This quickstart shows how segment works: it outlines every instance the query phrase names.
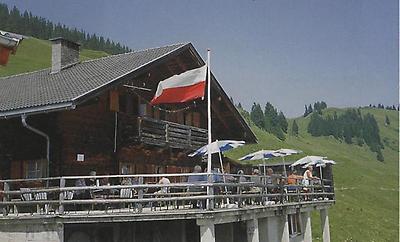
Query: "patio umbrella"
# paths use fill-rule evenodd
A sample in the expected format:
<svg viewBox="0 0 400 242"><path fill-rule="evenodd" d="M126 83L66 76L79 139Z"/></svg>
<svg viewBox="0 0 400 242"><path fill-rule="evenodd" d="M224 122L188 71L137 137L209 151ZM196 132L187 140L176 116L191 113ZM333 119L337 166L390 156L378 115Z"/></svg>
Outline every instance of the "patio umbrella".
<svg viewBox="0 0 400 242"><path fill-rule="evenodd" d="M225 184L226 182L225 176L224 174L224 170L223 166L221 153L241 146L245 144L245 141L225 140L217 140L213 142L200 148L194 152L188 155L191 157L196 156L203 156L208 154L208 147L210 147L210 150L211 154L216 153L220 154L219 155L219 159L221 168L221 171L223 175L223 180ZM227 199L227 203L229 204L229 199ZM225 187L225 191L227 191L227 187Z"/></svg>
<svg viewBox="0 0 400 242"><path fill-rule="evenodd" d="M222 173L224 173L221 154L222 153L231 149L232 149L236 148L245 144L245 141L225 140L217 140L207 145L206 145L200 148L194 152L188 155L191 157L196 156L204 156L208 154L208 149L209 145L210 147L211 154L218 153L220 162L221 168Z"/></svg>
<svg viewBox="0 0 400 242"><path fill-rule="evenodd" d="M282 155L272 150L260 150L253 153L248 154L240 158L239 160L261 160L262 158L263 162L263 165L264 175L266 175L265 162L267 159L280 156Z"/></svg>
<svg viewBox="0 0 400 242"><path fill-rule="evenodd" d="M287 173L285 163L285 158L283 158L290 155L302 153L302 151L301 150L297 150L291 149L282 148L274 151L278 154L279 154L281 155L278 155L282 157L284 172L285 177L287 177Z"/></svg>
<svg viewBox="0 0 400 242"><path fill-rule="evenodd" d="M318 156L306 156L302 158L293 163L291 166L292 167L299 165L303 165L307 164L311 162L315 162L319 160L322 160L328 157Z"/></svg>
<svg viewBox="0 0 400 242"><path fill-rule="evenodd" d="M323 159L319 160L315 160L309 163L305 164L302 168L307 168L309 166L316 165L314 166L319 167L320 171L320 176L321 180L323 180L322 167L325 167L327 163L328 164L336 164L336 162L332 160L328 160Z"/></svg>
<svg viewBox="0 0 400 242"><path fill-rule="evenodd" d="M208 153L208 148L210 145L210 150L212 154L217 153L224 152L234 148L236 148L245 144L245 141L225 140L218 140L211 143L200 148L194 152L188 155L191 157L200 155L201 156L207 155Z"/></svg>

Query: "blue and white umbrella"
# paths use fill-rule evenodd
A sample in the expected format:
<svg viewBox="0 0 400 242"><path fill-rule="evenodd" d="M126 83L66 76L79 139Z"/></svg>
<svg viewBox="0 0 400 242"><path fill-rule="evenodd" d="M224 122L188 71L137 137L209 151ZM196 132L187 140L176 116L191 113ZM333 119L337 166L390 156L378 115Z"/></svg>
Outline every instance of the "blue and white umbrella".
<svg viewBox="0 0 400 242"><path fill-rule="evenodd" d="M253 153L248 154L240 158L239 160L243 161L244 160L263 160L263 167L264 175L266 175L266 167L265 161L268 159L281 156L282 155L278 153L273 150L260 150Z"/></svg>
<svg viewBox="0 0 400 242"><path fill-rule="evenodd" d="M244 145L246 141L225 140L217 140L200 148L194 152L188 155L191 157L196 156L204 156L208 154L208 149L210 149L211 154L217 153L219 154L219 158L221 169L221 171L223 175L223 179L224 183L226 182L223 165L222 162L222 158L221 153ZM227 188L225 185L225 190L227 193ZM227 197L227 202L229 205L229 200Z"/></svg>
<svg viewBox="0 0 400 242"><path fill-rule="evenodd" d="M200 148L194 152L188 155L191 157L196 156L204 156L208 154L208 147L210 147L211 154L218 153L222 153L231 149L236 148L245 144L245 141L225 140L218 140L211 143Z"/></svg>
<svg viewBox="0 0 400 242"><path fill-rule="evenodd" d="M302 151L300 150L289 149L285 148L280 148L282 149L275 150L275 152L281 154L282 159L283 163L283 165L285 177L287 176L286 166L285 163L285 159L284 157L291 155L302 153Z"/></svg>
<svg viewBox="0 0 400 242"><path fill-rule="evenodd" d="M306 156L302 158L293 163L291 166L292 167L299 165L302 165L309 164L309 163L321 161L327 158L328 157L320 156Z"/></svg>
<svg viewBox="0 0 400 242"><path fill-rule="evenodd" d="M238 159L241 160L256 160L267 159L277 157L281 155L273 150L260 150L253 153L248 154Z"/></svg>
<svg viewBox="0 0 400 242"><path fill-rule="evenodd" d="M283 158L284 157L290 155L302 153L302 151L300 150L296 150L292 149L280 148L282 149L275 150L275 152L281 154Z"/></svg>

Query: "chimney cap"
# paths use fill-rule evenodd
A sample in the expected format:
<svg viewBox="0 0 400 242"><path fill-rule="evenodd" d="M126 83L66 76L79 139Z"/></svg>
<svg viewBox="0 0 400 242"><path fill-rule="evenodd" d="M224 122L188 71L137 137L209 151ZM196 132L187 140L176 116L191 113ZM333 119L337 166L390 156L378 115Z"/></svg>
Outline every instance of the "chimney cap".
<svg viewBox="0 0 400 242"><path fill-rule="evenodd" d="M70 44L74 44L75 45L80 46L81 44L67 39L63 37L54 37L56 38L52 38L48 40L54 43L57 42L61 41L59 42L66 42Z"/></svg>

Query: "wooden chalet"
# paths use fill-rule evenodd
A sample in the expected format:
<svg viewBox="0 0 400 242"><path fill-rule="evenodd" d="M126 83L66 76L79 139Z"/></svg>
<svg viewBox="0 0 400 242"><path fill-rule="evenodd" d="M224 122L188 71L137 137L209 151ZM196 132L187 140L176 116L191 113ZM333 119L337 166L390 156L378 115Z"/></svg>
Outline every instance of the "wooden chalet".
<svg viewBox="0 0 400 242"><path fill-rule="evenodd" d="M0 78L0 174L3 179L34 178L50 176L85 175L94 170L99 174L119 174L124 166L130 174L190 172L195 164L202 164L200 157L190 158L187 154L207 143L207 123L206 100L197 100L183 104L155 106L149 105L159 82L167 78L206 64L191 43L177 44L107 57L83 62L79 62L79 44L60 38L52 39L52 68L8 77ZM212 104L212 139L226 139L243 140L249 143L258 141L249 127L214 76L212 76L211 86ZM231 165L238 166L237 162L225 162L228 172Z"/></svg>

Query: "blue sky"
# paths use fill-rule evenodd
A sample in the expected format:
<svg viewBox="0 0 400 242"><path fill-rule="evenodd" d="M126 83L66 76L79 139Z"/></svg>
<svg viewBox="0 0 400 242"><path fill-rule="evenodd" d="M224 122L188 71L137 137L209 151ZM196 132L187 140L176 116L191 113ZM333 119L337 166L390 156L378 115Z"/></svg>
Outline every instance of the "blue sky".
<svg viewBox="0 0 400 242"><path fill-rule="evenodd" d="M111 1L85 0L56 1L52 0L0 0L10 5L15 5L19 8L64 24L108 37L121 42L136 50L179 42L191 41L204 58L208 47L212 50L212 70L229 95L249 110L253 101L264 105L268 100L290 117L301 115L304 110L304 105L323 99L329 106L343 107L373 104L397 105L399 92L398 64L398 0L285 0L195 1L115 0Z"/></svg>

